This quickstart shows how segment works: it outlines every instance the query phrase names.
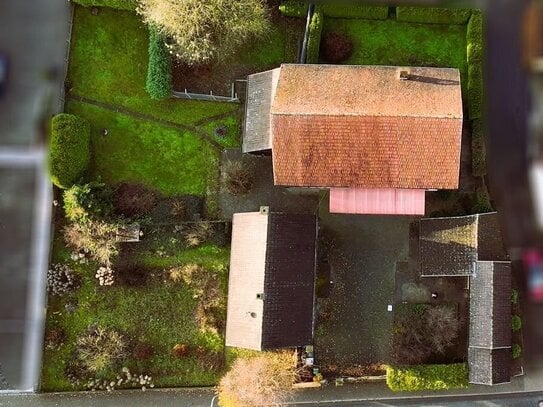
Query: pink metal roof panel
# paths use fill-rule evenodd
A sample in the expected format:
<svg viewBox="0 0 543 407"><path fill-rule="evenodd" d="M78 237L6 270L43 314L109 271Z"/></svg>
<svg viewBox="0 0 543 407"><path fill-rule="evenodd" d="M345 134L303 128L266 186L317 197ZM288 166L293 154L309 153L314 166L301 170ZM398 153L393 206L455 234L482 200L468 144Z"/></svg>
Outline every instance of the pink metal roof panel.
<svg viewBox="0 0 543 407"><path fill-rule="evenodd" d="M330 213L366 214L414 215L424 215L425 211L425 190L421 189L399 189L389 188L385 189L351 188L330 188Z"/></svg>

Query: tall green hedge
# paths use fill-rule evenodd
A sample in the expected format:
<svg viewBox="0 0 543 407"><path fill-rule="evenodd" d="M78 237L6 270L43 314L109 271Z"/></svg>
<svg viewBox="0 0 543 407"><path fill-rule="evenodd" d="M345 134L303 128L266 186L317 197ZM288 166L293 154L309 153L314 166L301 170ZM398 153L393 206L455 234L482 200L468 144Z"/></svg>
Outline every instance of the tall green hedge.
<svg viewBox="0 0 543 407"><path fill-rule="evenodd" d="M482 119L475 119L471 121L472 149L472 174L475 176L482 176L486 175L487 171L486 166L486 153L484 132Z"/></svg>
<svg viewBox="0 0 543 407"><path fill-rule="evenodd" d="M398 21L418 23L449 24L466 24L471 14L471 9L469 9L418 7L400 6L396 8L396 17Z"/></svg>
<svg viewBox="0 0 543 407"><path fill-rule="evenodd" d="M483 108L483 97L484 99L483 89L483 18L480 10L473 10L467 25L466 37L467 47L468 77L467 89L468 107L468 114L470 119L482 118Z"/></svg>
<svg viewBox="0 0 543 407"><path fill-rule="evenodd" d="M89 142L90 144L90 124L85 120L77 116L69 114L62 113L53 117L51 125L51 134L49 146L49 169L52 183L61 188L69 188L79 180L87 169L90 157Z"/></svg>
<svg viewBox="0 0 543 407"><path fill-rule="evenodd" d="M156 29L150 29L149 34L149 55L147 76L146 83L146 89L152 99L160 100L171 96L172 92L172 80L171 57L167 49L162 36Z"/></svg>
<svg viewBox="0 0 543 407"><path fill-rule="evenodd" d="M87 7L106 7L123 10L130 10L132 11L136 9L137 4L137 0L70 0L74 3Z"/></svg>
<svg viewBox="0 0 543 407"><path fill-rule="evenodd" d="M303 1L291 0L287 1L283 1L279 7L280 12L284 15L290 17L306 17L308 10L308 3Z"/></svg>
<svg viewBox="0 0 543 407"><path fill-rule="evenodd" d="M324 18L322 11L320 6L316 6L310 23L307 47L307 54L306 63L318 63L319 58L320 44L322 34Z"/></svg>
<svg viewBox="0 0 543 407"><path fill-rule="evenodd" d="M400 367L387 366L386 382L389 388L394 391L441 390L455 388L464 388L468 386L468 371L467 364L463 363L459 364L437 365L424 365Z"/></svg>
<svg viewBox="0 0 543 407"><path fill-rule="evenodd" d="M323 4L321 7L325 17L338 18L368 19L384 20L388 18L388 6L366 6L360 5L338 4Z"/></svg>

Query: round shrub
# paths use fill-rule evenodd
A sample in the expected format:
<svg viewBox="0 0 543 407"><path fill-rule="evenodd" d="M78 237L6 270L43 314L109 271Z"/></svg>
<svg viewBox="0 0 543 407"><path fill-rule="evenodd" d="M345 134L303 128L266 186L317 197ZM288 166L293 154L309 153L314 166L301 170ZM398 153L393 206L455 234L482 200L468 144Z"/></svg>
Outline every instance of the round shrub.
<svg viewBox="0 0 543 407"><path fill-rule="evenodd" d="M173 356L174 356L178 358L183 358L189 355L190 349L188 345L184 344L177 344L173 347L172 352Z"/></svg>
<svg viewBox="0 0 543 407"><path fill-rule="evenodd" d="M520 316L516 315L515 315L511 317L512 329L514 331L518 331L521 329L522 323Z"/></svg>
<svg viewBox="0 0 543 407"><path fill-rule="evenodd" d="M71 186L79 180L87 169L90 157L89 145L91 128L89 123L85 120L77 116L69 114L62 113L53 117L51 125L51 134L49 148L49 169L52 183L61 188L67 188Z"/></svg>
<svg viewBox="0 0 543 407"><path fill-rule="evenodd" d="M78 287L79 283L78 279L76 275L72 269L66 264L62 264L58 263L60 264L55 264L52 268L48 270L47 276L48 290L51 294L55 295L60 296L67 294L71 292Z"/></svg>
<svg viewBox="0 0 543 407"><path fill-rule="evenodd" d="M149 215L158 204L158 193L155 191L141 184L125 182L117 185L114 191L114 205L117 212L129 218L136 218Z"/></svg>
<svg viewBox="0 0 543 407"><path fill-rule="evenodd" d="M124 337L115 330L105 329L101 327L91 327L87 332L77 338L76 342L76 346L78 358L81 363L87 371L95 373L112 366L115 361L121 359L126 356L126 343Z"/></svg>
<svg viewBox="0 0 543 407"><path fill-rule="evenodd" d="M515 343L515 344L512 345L512 355L513 359L515 359L519 358L522 354L522 349L520 345Z"/></svg>
<svg viewBox="0 0 543 407"><path fill-rule="evenodd" d="M346 60L353 54L353 44L351 39L346 34L335 32L329 32L325 34L321 44L322 54L321 54L326 62L336 64Z"/></svg>

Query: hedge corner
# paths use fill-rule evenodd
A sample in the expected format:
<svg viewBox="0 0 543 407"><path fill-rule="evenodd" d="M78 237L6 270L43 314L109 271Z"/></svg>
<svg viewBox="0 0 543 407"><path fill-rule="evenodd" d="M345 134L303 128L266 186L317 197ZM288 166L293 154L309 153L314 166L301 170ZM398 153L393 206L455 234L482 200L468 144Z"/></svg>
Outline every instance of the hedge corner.
<svg viewBox="0 0 543 407"><path fill-rule="evenodd" d="M306 63L318 63L319 58L320 44L323 27L324 17L320 6L316 6L310 23L309 30L307 49L307 56Z"/></svg>
<svg viewBox="0 0 543 407"><path fill-rule="evenodd" d="M64 113L60 113L53 117L51 125L51 135L49 145L49 170L52 183L61 188L69 188L82 177L88 166L90 158L90 147L89 149L91 127L89 123L85 120L77 116Z"/></svg>
<svg viewBox="0 0 543 407"><path fill-rule="evenodd" d="M157 100L161 100L170 97L173 91L172 76L171 57L167 49L162 36L156 29L149 29L149 57L146 84L146 89L151 98Z"/></svg>

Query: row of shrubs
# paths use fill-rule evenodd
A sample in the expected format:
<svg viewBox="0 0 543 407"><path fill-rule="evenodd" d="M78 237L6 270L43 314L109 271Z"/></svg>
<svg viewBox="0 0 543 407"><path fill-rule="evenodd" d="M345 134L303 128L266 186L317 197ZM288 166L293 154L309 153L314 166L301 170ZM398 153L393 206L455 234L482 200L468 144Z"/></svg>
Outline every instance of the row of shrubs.
<svg viewBox="0 0 543 407"><path fill-rule="evenodd" d="M74 3L87 7L107 7L122 10L128 10L132 11L136 9L137 4L137 0L70 0Z"/></svg>
<svg viewBox="0 0 543 407"><path fill-rule="evenodd" d="M318 6L325 17L338 18L351 18L374 19L387 19L388 15L388 6L368 6L360 5L338 4L319 4ZM308 10L308 3L304 1L294 0L290 0L288 1L284 1L279 7L279 9L283 15L291 17L306 17Z"/></svg>
<svg viewBox="0 0 543 407"><path fill-rule="evenodd" d="M166 47L163 36L155 29L149 29L149 53L148 68L146 82L146 89L151 98L157 100L165 99L171 95L173 90L172 79L171 57Z"/></svg>
<svg viewBox="0 0 543 407"><path fill-rule="evenodd" d="M442 390L468 387L468 369L467 364L463 363L457 364L447 364L425 365L399 367L387 366L386 381L389 388L394 391Z"/></svg>
<svg viewBox="0 0 543 407"><path fill-rule="evenodd" d="M400 6L396 8L396 17L398 21L418 23L449 24L465 24L471 16L471 9L449 8L412 7L406 7Z"/></svg>

